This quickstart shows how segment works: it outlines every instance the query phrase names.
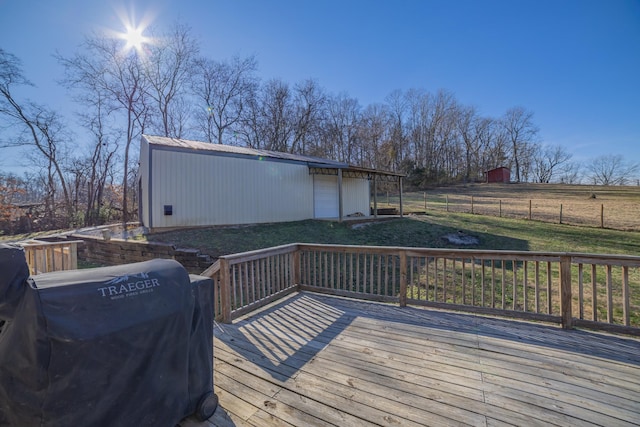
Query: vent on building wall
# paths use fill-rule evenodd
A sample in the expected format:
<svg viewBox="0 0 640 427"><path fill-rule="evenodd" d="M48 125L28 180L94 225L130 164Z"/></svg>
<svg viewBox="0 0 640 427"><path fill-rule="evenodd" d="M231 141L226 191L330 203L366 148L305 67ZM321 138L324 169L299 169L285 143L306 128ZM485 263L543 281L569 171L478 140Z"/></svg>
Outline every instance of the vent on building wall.
<svg viewBox="0 0 640 427"><path fill-rule="evenodd" d="M164 205L164 214L165 216L169 216L172 215L173 211L172 205Z"/></svg>

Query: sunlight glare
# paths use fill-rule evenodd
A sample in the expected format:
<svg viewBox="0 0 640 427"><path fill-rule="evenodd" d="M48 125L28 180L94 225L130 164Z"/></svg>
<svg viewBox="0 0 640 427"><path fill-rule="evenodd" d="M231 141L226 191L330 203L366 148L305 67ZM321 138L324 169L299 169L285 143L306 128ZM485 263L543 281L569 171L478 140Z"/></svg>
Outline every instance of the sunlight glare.
<svg viewBox="0 0 640 427"><path fill-rule="evenodd" d="M122 25L124 31L120 32L111 30L110 32L116 37L125 41L124 52L134 51L143 57L147 55L149 45L154 44L154 39L143 34L155 18L155 14L149 11L146 12L141 19L136 19L136 15L135 10L131 9L128 14L125 8L115 8L115 11Z"/></svg>
<svg viewBox="0 0 640 427"><path fill-rule="evenodd" d="M139 27L138 28L134 28L130 26L127 26L126 33L123 35L126 42L125 50L133 49L132 48L139 52L143 49L143 44L147 42L146 38L142 34L143 29Z"/></svg>

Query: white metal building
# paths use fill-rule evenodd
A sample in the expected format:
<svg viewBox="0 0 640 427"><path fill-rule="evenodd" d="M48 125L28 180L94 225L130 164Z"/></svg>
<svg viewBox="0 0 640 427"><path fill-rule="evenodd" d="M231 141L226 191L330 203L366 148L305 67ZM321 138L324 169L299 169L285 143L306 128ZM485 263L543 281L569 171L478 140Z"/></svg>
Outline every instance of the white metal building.
<svg viewBox="0 0 640 427"><path fill-rule="evenodd" d="M316 218L341 218L350 215L370 216L370 181L382 176L400 180L402 175L354 167L344 163L307 156L163 137L143 135L141 141L138 186L140 219L144 226L151 228L243 224L293 221Z"/></svg>

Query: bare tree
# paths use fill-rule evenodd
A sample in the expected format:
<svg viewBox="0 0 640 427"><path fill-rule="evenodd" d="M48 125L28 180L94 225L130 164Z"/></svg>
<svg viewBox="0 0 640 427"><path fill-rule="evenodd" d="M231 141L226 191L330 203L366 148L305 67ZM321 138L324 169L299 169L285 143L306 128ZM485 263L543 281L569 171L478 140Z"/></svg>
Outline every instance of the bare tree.
<svg viewBox="0 0 640 427"><path fill-rule="evenodd" d="M342 162L355 163L356 148L358 143L358 129L360 118L360 106L357 99L349 97L343 93L336 96L330 97L327 104L324 140L316 155L332 158Z"/></svg>
<svg viewBox="0 0 640 427"><path fill-rule="evenodd" d="M478 157L482 142L481 135L478 131L480 126L485 125L478 117L475 108L471 106L469 107L460 107L458 117L456 122L458 131L463 144L465 162L464 177L465 182L478 177Z"/></svg>
<svg viewBox="0 0 640 427"><path fill-rule="evenodd" d="M583 174L581 163L573 161L575 162L568 161L561 169L559 175L559 182L566 184L577 184L581 183L582 179L582 172Z"/></svg>
<svg viewBox="0 0 640 427"><path fill-rule="evenodd" d="M539 147L534 154L534 159L533 172L538 183L547 183L552 182L555 176L561 173L563 166L567 164L573 156L565 150L562 146L557 145L553 146Z"/></svg>
<svg viewBox="0 0 640 427"><path fill-rule="evenodd" d="M406 133L405 116L407 112L408 104L407 100L403 93L399 90L394 90L385 99L390 116L390 141L391 146L389 150L393 160L391 170L398 170L405 159L409 156L408 143L408 138Z"/></svg>
<svg viewBox="0 0 640 427"><path fill-rule="evenodd" d="M95 34L91 37L87 37L82 46L82 50L69 58L56 55L65 70L64 85L81 93L78 99L94 109L97 97L105 101L105 107L113 114L119 114L114 125L124 127L125 133L122 180L122 202L123 222L127 222L129 218L128 202L130 197L129 190L130 151L133 141L137 141L148 123L150 107L150 87L141 64L141 58L136 50L125 50L123 40L111 38L105 35Z"/></svg>
<svg viewBox="0 0 640 427"><path fill-rule="evenodd" d="M262 136L265 146L264 148L275 151L288 152L290 149L290 142L294 133L293 119L294 108L291 91L288 84L280 80L274 79L267 82L262 89L261 94L259 108L260 113L259 132Z"/></svg>
<svg viewBox="0 0 640 427"><path fill-rule="evenodd" d="M224 134L238 124L242 117L245 109L254 97L258 84L255 75L257 64L255 57L251 56L246 58L233 57L230 62L216 61L205 58L198 59L195 63L195 74L191 84L192 93L203 102L203 108L199 109L197 115L198 127L208 142L216 142L220 144L224 143Z"/></svg>
<svg viewBox="0 0 640 427"><path fill-rule="evenodd" d="M186 104L184 101L192 75L193 64L200 48L191 35L189 27L182 24L177 23L169 33L152 37L142 61L142 68L145 78L148 82L147 90L154 106L153 111L157 113L151 117L160 119L158 124L156 120L152 121L155 130L167 137L181 138L186 126L185 120L190 116L184 113Z"/></svg>
<svg viewBox="0 0 640 427"><path fill-rule="evenodd" d="M104 110L104 100L100 98L100 94L96 94L95 110L90 114L81 114L81 122L93 137L93 147L85 158L78 160L78 167L84 174L84 185L86 189L84 216L84 226L97 225L102 223L101 210L104 198L106 186L110 184L114 173L113 169L116 161L118 149L117 136L111 134L106 126L105 120L108 112Z"/></svg>
<svg viewBox="0 0 640 427"><path fill-rule="evenodd" d="M521 181L521 164L525 153L530 152L531 147L527 148L527 145L531 145L536 141L538 133L538 128L533 122L533 112L525 110L523 107L513 107L506 112L502 119L502 125L511 144L511 150L512 157L515 167L517 183Z"/></svg>
<svg viewBox="0 0 640 427"><path fill-rule="evenodd" d="M32 85L23 74L20 61L17 57L5 51L0 48L0 113L8 122L8 126L17 127L17 133L12 141L0 141L4 146L27 146L34 147L38 156L44 160L42 164L47 172L46 186L48 190L46 200L49 219L53 222L55 214L55 202L58 186L62 189L67 221L72 215L72 204L62 162L66 158L65 141L68 140L61 117L54 111L44 106L28 101L20 101L13 95L12 90L16 85Z"/></svg>
<svg viewBox="0 0 640 427"><path fill-rule="evenodd" d="M622 155L604 155L595 158L587 166L588 176L594 185L627 185L639 169L639 164L627 162Z"/></svg>
<svg viewBox="0 0 640 427"><path fill-rule="evenodd" d="M324 92L314 80L309 79L295 85L292 113L293 127L293 133L289 151L293 153L306 153L307 146L313 139L321 125L322 120L327 98Z"/></svg>
<svg viewBox="0 0 640 427"><path fill-rule="evenodd" d="M386 169L390 169L390 158L388 151L389 147L388 143L389 139L388 135L390 119L389 113L385 105L381 104L371 104L364 109L361 116L359 134L359 138L362 142L359 146L357 164L364 167Z"/></svg>

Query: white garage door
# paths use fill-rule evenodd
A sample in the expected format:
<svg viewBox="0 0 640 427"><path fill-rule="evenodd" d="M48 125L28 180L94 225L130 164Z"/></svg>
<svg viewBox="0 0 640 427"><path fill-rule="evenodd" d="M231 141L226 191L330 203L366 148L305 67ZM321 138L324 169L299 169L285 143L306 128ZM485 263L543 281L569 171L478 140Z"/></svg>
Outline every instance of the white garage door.
<svg viewBox="0 0 640 427"><path fill-rule="evenodd" d="M337 176L318 175L314 175L314 218L337 218L339 215L339 200L337 184Z"/></svg>

